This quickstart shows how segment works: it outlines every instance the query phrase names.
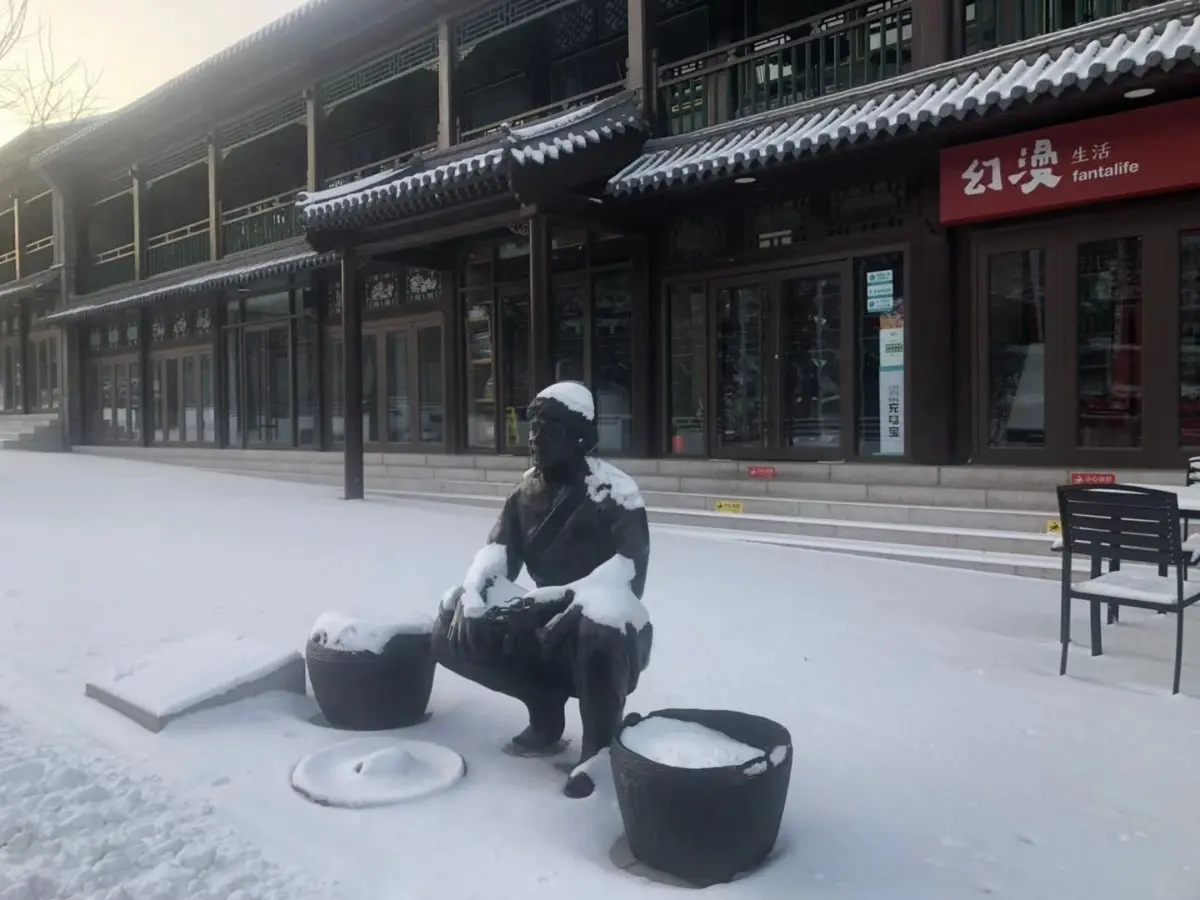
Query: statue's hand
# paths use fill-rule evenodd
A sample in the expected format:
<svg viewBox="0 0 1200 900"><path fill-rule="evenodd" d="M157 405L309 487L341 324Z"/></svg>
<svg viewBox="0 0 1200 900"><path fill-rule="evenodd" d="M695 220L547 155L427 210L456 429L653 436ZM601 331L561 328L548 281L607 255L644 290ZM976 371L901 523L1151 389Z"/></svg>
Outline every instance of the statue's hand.
<svg viewBox="0 0 1200 900"><path fill-rule="evenodd" d="M574 603L574 592L568 589L561 599L568 605L565 609L554 617L543 627L537 632L542 648L543 656L548 659L555 654L561 646L564 639L575 631L583 615L583 610L581 606Z"/></svg>
<svg viewBox="0 0 1200 900"><path fill-rule="evenodd" d="M561 601L571 602L568 595L573 595L573 591L567 587L559 585L536 588L526 593L523 599L529 603L536 605L554 603Z"/></svg>

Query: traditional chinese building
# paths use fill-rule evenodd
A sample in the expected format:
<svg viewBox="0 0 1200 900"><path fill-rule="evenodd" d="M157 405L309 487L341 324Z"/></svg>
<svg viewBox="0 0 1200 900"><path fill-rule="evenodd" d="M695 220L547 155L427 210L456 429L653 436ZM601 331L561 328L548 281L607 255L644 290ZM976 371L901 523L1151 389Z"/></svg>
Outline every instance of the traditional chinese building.
<svg viewBox="0 0 1200 900"><path fill-rule="evenodd" d="M1192 349L1200 253L1197 177L1186 165L1195 136L1199 0L1147 4L1120 0L873 0L844 4L821 0L494 0L486 4L316 0L127 107L32 156L58 207L56 311L35 324L62 329L54 400L70 444L345 451L348 491L361 491L364 452L420 455L525 454L525 406L540 387L556 379L586 380L598 398L601 451L610 456L861 462L1176 465L1200 439L1189 398L1200 391L1200 355Z"/></svg>

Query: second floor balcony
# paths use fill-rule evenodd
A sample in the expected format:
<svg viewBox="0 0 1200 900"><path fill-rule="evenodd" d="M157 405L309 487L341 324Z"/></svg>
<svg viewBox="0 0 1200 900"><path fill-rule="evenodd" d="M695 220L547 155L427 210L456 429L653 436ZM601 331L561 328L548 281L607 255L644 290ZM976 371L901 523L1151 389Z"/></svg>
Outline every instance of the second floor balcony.
<svg viewBox="0 0 1200 900"><path fill-rule="evenodd" d="M1124 13L1157 5L1161 0L953 0L961 6L956 15L961 15L963 53L968 55L1015 43Z"/></svg>
<svg viewBox="0 0 1200 900"><path fill-rule="evenodd" d="M861 0L659 67L657 74L662 132L681 134L890 78L908 72L912 67L913 0Z"/></svg>

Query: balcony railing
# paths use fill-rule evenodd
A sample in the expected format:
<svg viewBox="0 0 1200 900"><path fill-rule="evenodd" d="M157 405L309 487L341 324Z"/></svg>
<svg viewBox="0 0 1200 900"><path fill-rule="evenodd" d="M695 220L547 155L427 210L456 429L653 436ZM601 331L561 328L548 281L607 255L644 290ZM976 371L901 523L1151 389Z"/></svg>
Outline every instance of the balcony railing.
<svg viewBox="0 0 1200 900"><path fill-rule="evenodd" d="M92 257L86 269L81 272L82 278L81 293L90 293L135 280L135 245L130 243L103 252Z"/></svg>
<svg viewBox="0 0 1200 900"><path fill-rule="evenodd" d="M15 280L17 276L17 251L13 250L0 255L0 283L6 283Z"/></svg>
<svg viewBox="0 0 1200 900"><path fill-rule="evenodd" d="M26 245L22 269L22 275L26 275L44 271L53 265L54 257L54 239L52 234Z"/></svg>
<svg viewBox="0 0 1200 900"><path fill-rule="evenodd" d="M378 173L398 168L405 163L414 155L418 153L428 153L436 150L437 144L431 144L412 150L407 150L402 153L332 176L325 181L325 188L335 188Z"/></svg>
<svg viewBox="0 0 1200 900"><path fill-rule="evenodd" d="M297 192L292 191L223 212L222 221L224 253L231 254L274 243L297 235L300 231L295 201Z"/></svg>
<svg viewBox="0 0 1200 900"><path fill-rule="evenodd" d="M805 20L663 66L657 71L661 107L669 133L680 134L890 78L910 71L912 54L912 0L871 0L843 5Z"/></svg>
<svg viewBox="0 0 1200 900"><path fill-rule="evenodd" d="M591 91L571 96L544 106L529 110L516 117L470 129L461 131L459 141L464 142L488 136L506 126L517 127L530 124L600 100L618 93L626 87L623 80L607 84Z"/></svg>
<svg viewBox="0 0 1200 900"><path fill-rule="evenodd" d="M202 220L150 238L147 243L147 274L151 276L208 261L210 257L209 218Z"/></svg>
<svg viewBox="0 0 1200 900"><path fill-rule="evenodd" d="M1156 5L1163 0L1025 0L1019 3L1008 0L958 0L963 9L963 46L966 54L973 54L1123 13Z"/></svg>

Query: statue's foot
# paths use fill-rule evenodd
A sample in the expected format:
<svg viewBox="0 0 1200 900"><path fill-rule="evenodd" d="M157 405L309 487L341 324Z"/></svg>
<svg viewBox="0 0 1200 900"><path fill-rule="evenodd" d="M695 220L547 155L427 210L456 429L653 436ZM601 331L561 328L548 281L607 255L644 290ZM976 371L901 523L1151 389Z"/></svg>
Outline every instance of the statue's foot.
<svg viewBox="0 0 1200 900"><path fill-rule="evenodd" d="M595 789L595 784L591 778L587 773L581 772L569 777L563 789L563 794L567 797L573 799L582 799L591 796Z"/></svg>
<svg viewBox="0 0 1200 900"><path fill-rule="evenodd" d="M558 755L566 749L568 742L562 739L562 734L565 728L538 728L531 724L517 736L513 737L504 750L512 755L534 757L545 757Z"/></svg>

